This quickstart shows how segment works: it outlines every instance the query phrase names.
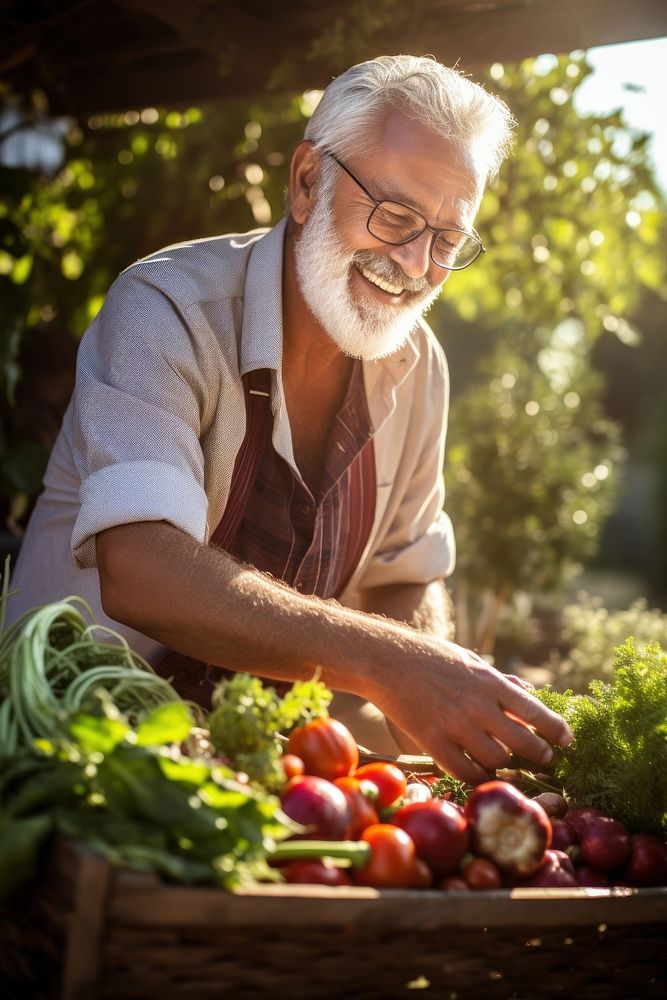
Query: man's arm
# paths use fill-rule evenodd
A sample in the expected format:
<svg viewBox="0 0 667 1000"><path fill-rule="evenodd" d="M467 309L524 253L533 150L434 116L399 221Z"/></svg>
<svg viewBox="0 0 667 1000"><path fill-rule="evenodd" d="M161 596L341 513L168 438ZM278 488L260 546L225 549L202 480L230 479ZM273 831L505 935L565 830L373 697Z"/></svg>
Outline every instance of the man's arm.
<svg viewBox="0 0 667 1000"><path fill-rule="evenodd" d="M572 736L564 720L501 675L473 653L445 640L426 635L404 625L304 595L238 563L225 553L202 544L165 522L142 522L115 526L98 534L96 541L103 607L108 615L187 655L205 661L281 680L308 678L318 666L327 686L368 699L433 757L446 770L472 783L485 779L487 769L507 764L507 748L545 765L552 755L548 744L528 727L533 727L552 743L567 743Z"/></svg>
<svg viewBox="0 0 667 1000"><path fill-rule="evenodd" d="M453 610L452 603L442 580L435 580L425 584L405 584L374 588L361 593L361 606L364 611L385 616L398 622L405 622L417 630L444 639L453 639L454 633ZM403 753L421 753L424 748L395 726L391 719L387 719L387 724L394 739Z"/></svg>

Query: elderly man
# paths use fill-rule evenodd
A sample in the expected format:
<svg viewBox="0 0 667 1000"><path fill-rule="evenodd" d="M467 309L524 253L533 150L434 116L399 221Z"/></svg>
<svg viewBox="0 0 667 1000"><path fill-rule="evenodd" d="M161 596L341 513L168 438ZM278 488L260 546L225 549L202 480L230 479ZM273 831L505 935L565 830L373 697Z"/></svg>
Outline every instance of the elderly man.
<svg viewBox="0 0 667 1000"><path fill-rule="evenodd" d="M131 266L118 278L80 346L76 386L15 571L14 616L33 604L78 592L155 665L172 649L190 660L168 661L177 685L194 669L203 691L222 667L287 681L311 676L316 669L337 694L337 710L361 740L379 749L424 749L453 774L475 783L516 751L541 764L551 759L550 743L566 743L571 737L564 721L543 707L523 686L449 640L448 606L442 579L453 567L453 537L443 506L442 470L448 387L444 354L421 317L452 272L472 264L484 249L472 226L486 181L497 169L509 145L512 120L507 108L477 85L430 59L401 56L376 59L349 69L328 87L291 161L287 218L270 231L220 237L170 247Z"/></svg>

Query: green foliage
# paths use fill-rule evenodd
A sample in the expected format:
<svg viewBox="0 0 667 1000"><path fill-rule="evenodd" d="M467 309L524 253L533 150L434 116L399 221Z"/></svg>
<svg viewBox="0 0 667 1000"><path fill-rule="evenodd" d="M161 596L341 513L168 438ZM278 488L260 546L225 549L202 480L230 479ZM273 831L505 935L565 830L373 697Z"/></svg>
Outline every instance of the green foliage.
<svg viewBox="0 0 667 1000"><path fill-rule="evenodd" d="M551 57L551 66L545 73L546 57L527 59L515 66L503 66L486 84L508 103L518 122L516 150L484 198L476 225L490 251L479 265L467 269L447 285L446 296L453 309L467 321L490 322L495 328L504 327L513 339L548 349L561 321L572 317L580 323L589 342L606 329L628 343L637 337L627 320L644 287L666 296L665 199L658 188L646 152L647 136L629 130L620 112L604 116L581 116L573 101L577 86L591 73L583 55Z"/></svg>
<svg viewBox="0 0 667 1000"><path fill-rule="evenodd" d="M534 593L555 587L582 561L594 554L600 528L615 499L615 466L621 455L616 428L601 415L597 381L582 362L565 386L537 363L531 363L501 344L479 367L483 378L452 403L447 461L448 506L457 529L457 587L465 593L467 585L473 595L487 590L503 601L520 588ZM485 644L478 631L467 638L483 649Z"/></svg>
<svg viewBox="0 0 667 1000"><path fill-rule="evenodd" d="M500 608L519 587L533 593L555 588L596 552L600 529L615 500L615 469L622 456L617 428L602 418L602 386L591 372L590 347L604 330L633 345L639 337L627 319L646 287L665 295L666 275L664 198L657 187L646 156L646 136L630 132L619 113L602 117L579 116L572 101L577 86L590 72L584 58L562 56L523 61L519 66L496 67L487 84L508 102L518 121L517 149L486 194L476 224L489 250L481 261L446 283L446 305L469 325L468 337L475 338L475 326L487 331L492 345L452 408L446 466L448 505L457 531L458 565L455 577L460 640L491 653Z"/></svg>
<svg viewBox="0 0 667 1000"><path fill-rule="evenodd" d="M210 739L217 752L223 755L238 770L246 773L252 781L259 782L266 788L277 789L284 781L284 773L279 762L284 749L277 733L287 733L297 724L325 714L333 696L322 683L316 680L295 682L282 698L272 686L265 686L259 678L246 674L237 674L221 683L214 694L214 708L209 718Z"/></svg>
<svg viewBox="0 0 667 1000"><path fill-rule="evenodd" d="M559 693L546 688L536 694L547 706L565 716L576 737L569 747L557 752L554 774L571 800L578 805L595 806L622 822L631 832L651 832L664 835L667 831L667 654L655 643L640 651L629 638L616 652L614 676L608 685L597 679L590 683L588 695L576 695L571 692Z"/></svg>
<svg viewBox="0 0 667 1000"><path fill-rule="evenodd" d="M184 703L156 708L135 732L124 718L108 706L102 715L78 714L72 718L69 738L37 742L32 750L4 758L0 782L0 899L34 876L41 848L53 833L80 840L116 864L125 864L185 883L214 883L231 889L255 877L273 878L264 858L275 842L291 832L279 810L278 800L262 791L238 783L232 770L209 758L183 755L175 742L191 732L193 722Z"/></svg>
<svg viewBox="0 0 667 1000"><path fill-rule="evenodd" d="M604 607L601 599L581 595L577 602L564 608L562 614L563 623L562 634L570 648L564 659L553 666L557 675L576 690L583 690L588 682L594 679L607 679L612 675L616 648L628 635L632 635L640 653L649 645L658 643L663 649L667 649L667 615L658 609L649 609L647 601L643 598L636 601L627 609L610 611Z"/></svg>

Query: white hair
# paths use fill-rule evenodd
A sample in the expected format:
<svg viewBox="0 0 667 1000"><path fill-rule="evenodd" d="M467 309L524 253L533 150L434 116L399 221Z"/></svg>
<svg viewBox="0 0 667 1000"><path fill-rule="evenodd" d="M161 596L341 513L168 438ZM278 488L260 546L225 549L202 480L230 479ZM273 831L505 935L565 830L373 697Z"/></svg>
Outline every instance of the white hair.
<svg viewBox="0 0 667 1000"><path fill-rule="evenodd" d="M326 89L305 130L305 139L312 141L317 148L326 149L342 157L367 146L371 139L372 127L392 108L428 127L436 134L454 143L473 147L488 179L495 175L511 147L515 120L506 104L458 71L444 66L431 57L398 55L379 57L354 66L332 81Z"/></svg>

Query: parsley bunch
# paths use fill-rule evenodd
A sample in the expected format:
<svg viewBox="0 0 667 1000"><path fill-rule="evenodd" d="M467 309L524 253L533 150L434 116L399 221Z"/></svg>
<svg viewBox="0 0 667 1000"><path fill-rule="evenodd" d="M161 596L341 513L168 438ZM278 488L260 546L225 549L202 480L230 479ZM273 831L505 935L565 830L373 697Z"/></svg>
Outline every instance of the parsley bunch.
<svg viewBox="0 0 667 1000"><path fill-rule="evenodd" d="M596 806L622 823L631 831L664 835L667 831L667 655L657 643L638 650L630 638L615 650L614 675L609 684L598 681L590 682L588 695L574 695L571 690L561 693L546 688L536 693L542 702L565 717L573 731L575 738L570 746L556 753L554 773L569 799L578 805Z"/></svg>
<svg viewBox="0 0 667 1000"><path fill-rule="evenodd" d="M328 714L327 709L332 697L331 692L317 679L294 683L282 698L272 686L265 686L258 677L239 673L217 686L214 696L214 708L208 719L211 741L217 753L225 757L237 770L245 772L251 780L272 791L278 790L286 778L279 762L285 748L277 734L288 732L298 723Z"/></svg>

